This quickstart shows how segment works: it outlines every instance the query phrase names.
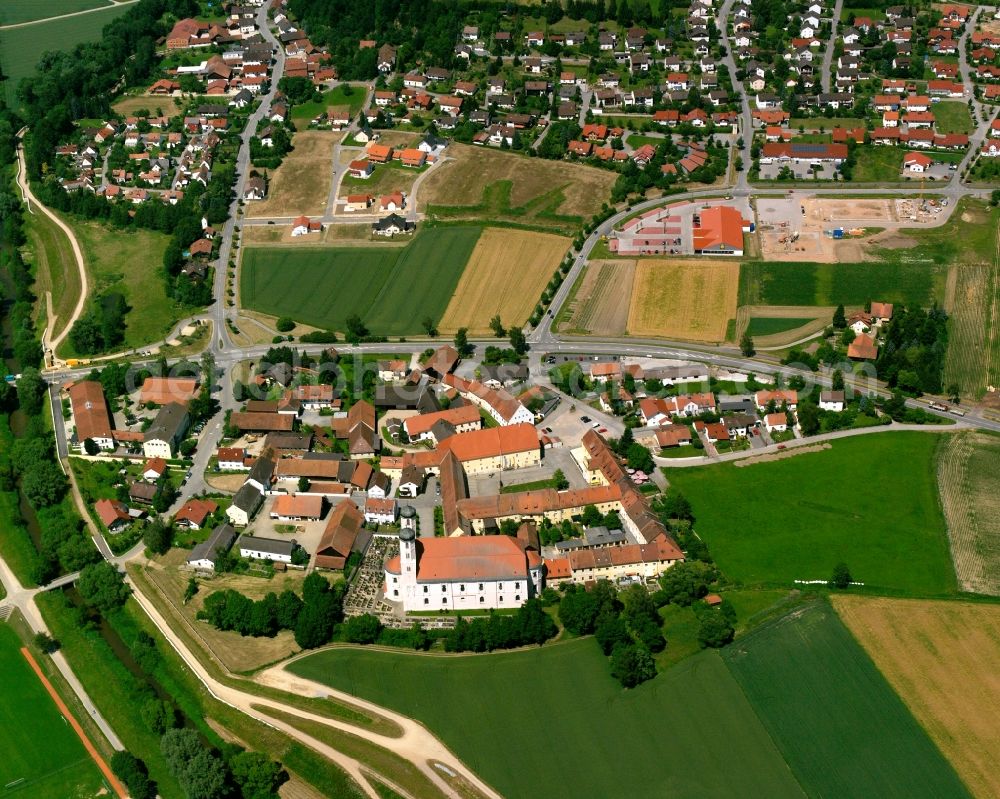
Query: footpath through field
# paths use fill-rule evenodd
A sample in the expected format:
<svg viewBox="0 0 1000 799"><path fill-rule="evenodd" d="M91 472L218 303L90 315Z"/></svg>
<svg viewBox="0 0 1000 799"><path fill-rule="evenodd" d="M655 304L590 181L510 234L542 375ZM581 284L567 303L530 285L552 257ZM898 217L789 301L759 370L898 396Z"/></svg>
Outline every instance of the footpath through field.
<svg viewBox="0 0 1000 799"><path fill-rule="evenodd" d="M138 0L111 0L108 5L65 14L1 26L0 30L9 30L47 23L57 20L80 16L96 12L106 11L119 6L127 6L138 2Z"/></svg>
<svg viewBox="0 0 1000 799"><path fill-rule="evenodd" d="M60 712L70 725L80 739L85 748L117 795L122 799L127 799L128 794L125 788L113 773L108 765L97 750L79 723L43 673L39 665L29 650L25 647L21 647L20 651L55 703Z"/></svg>
<svg viewBox="0 0 1000 799"><path fill-rule="evenodd" d="M19 134L17 149L18 159L17 181L29 211L33 213L32 202L62 230L70 242L80 277L81 285L80 294L72 315L66 322L61 333L53 340L51 334L55 320L50 317L43 335L42 345L44 351L51 351L54 364L56 360L55 351L65 338L76 321L82 315L89 289L87 276L81 248L72 230L60 219L34 196L28 184L23 147L23 135L27 129L23 129Z"/></svg>

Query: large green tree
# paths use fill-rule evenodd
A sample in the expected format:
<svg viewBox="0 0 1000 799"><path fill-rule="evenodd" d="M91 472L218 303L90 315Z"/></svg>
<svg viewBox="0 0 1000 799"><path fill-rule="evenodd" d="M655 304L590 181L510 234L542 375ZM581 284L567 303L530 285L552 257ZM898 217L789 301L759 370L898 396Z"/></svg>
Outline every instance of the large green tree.
<svg viewBox="0 0 1000 799"><path fill-rule="evenodd" d="M655 662L649 650L642 644L632 643L634 644L621 644L614 649L611 655L611 673L625 688L631 688L654 677L656 673Z"/></svg>
<svg viewBox="0 0 1000 799"><path fill-rule="evenodd" d="M131 592L129 587L125 584L123 576L112 564L105 561L86 566L81 572L77 584L77 588L80 594L87 603L102 613L106 613L124 604Z"/></svg>

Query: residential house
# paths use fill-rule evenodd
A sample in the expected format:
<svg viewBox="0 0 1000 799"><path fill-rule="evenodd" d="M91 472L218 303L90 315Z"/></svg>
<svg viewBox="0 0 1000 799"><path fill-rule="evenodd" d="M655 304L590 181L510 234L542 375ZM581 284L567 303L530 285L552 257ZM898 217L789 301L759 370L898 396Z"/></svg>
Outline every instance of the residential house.
<svg viewBox="0 0 1000 799"><path fill-rule="evenodd" d="M214 571L221 557L228 553L236 539L238 533L228 524L222 524L214 529L206 540L193 548L187 559L187 564L196 569Z"/></svg>
<svg viewBox="0 0 1000 799"><path fill-rule="evenodd" d="M158 457L168 460L174 457L180 442L187 430L190 418L185 406L174 401L162 406L152 424L143 434L143 453L148 458Z"/></svg>

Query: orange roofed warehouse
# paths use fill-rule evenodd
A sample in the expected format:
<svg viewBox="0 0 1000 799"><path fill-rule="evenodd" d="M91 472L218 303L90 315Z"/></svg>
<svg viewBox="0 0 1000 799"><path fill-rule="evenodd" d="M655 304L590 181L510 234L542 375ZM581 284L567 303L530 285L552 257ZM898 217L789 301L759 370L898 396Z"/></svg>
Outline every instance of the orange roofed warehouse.
<svg viewBox="0 0 1000 799"><path fill-rule="evenodd" d="M695 254L743 256L744 251L743 233L752 231L751 224L737 209L727 206L715 206L702 211L693 219L693 248Z"/></svg>

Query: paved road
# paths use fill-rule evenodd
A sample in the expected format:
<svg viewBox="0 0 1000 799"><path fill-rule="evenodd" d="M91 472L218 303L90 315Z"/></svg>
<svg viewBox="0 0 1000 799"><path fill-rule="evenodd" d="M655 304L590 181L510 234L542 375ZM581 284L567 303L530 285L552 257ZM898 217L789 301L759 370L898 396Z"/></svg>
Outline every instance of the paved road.
<svg viewBox="0 0 1000 799"><path fill-rule="evenodd" d="M823 92L827 93L831 92L832 69L833 55L837 38L837 33L843 6L843 0L836 0L831 25L831 31L822 63L821 82Z"/></svg>
<svg viewBox="0 0 1000 799"><path fill-rule="evenodd" d="M752 162L751 149L753 134L753 119L748 94L736 79L737 67L733 53L732 41L729 36L730 31L729 20L735 0L725 0L719 10L717 26L725 44L723 62L727 66L734 90L739 95L741 108L740 112L739 133L743 141L743 147L738 151L744 168L736 173L737 177L736 183L732 190L734 196L745 196L749 195L748 174Z"/></svg>
<svg viewBox="0 0 1000 799"><path fill-rule="evenodd" d="M242 142L237 159L235 192L229 211L229 216L223 228L219 257L216 266L214 295L217 299L214 309L215 332L209 348L214 354L233 347L227 322L236 315L226 308L226 283L230 256L233 246L233 238L238 222L239 202L243 196L250 169L249 143L261 121L269 116L278 84L283 74L285 57L283 48L271 30L268 18L269 3L265 3L258 11L256 22L264 40L275 49L275 62L271 70L269 91L261 97L259 105L251 114L242 135Z"/></svg>
<svg viewBox="0 0 1000 799"><path fill-rule="evenodd" d="M970 425L960 420L953 425L922 425L893 423L889 425L835 431L808 437L797 437L793 440L777 444L772 443L759 448L716 454L710 457L694 455L688 458L666 458L654 455L654 461L658 467L671 468L690 468L720 462L735 461L748 459L839 439L871 434L906 431L936 433L950 433L970 429ZM766 434L762 427L761 434Z"/></svg>

